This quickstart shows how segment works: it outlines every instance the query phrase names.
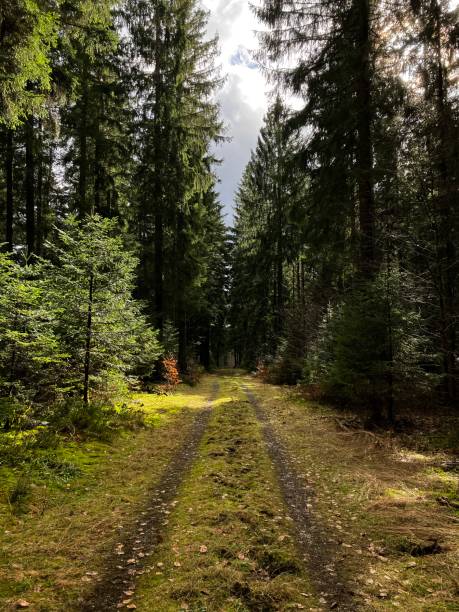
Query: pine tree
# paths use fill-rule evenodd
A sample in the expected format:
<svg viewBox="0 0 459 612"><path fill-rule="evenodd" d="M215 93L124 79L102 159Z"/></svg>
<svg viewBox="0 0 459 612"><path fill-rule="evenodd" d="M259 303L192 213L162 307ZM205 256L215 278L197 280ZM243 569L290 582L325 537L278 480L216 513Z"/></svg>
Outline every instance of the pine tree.
<svg viewBox="0 0 459 612"><path fill-rule="evenodd" d="M69 27L61 44L61 52L55 57L61 80L70 88L70 103L61 109L61 117L66 148L65 160L67 173L69 207L78 214L81 219L87 214L99 214L112 217L126 215L128 183L130 179L131 157L130 137L131 109L128 100L128 70L123 57L124 49L116 26L120 28L112 0L99 0L96 12L85 3L66 9L70 13L62 18L68 22L76 18L82 27Z"/></svg>
<svg viewBox="0 0 459 612"><path fill-rule="evenodd" d="M0 9L0 123L13 127L28 116L42 113L43 104L52 85L51 72L50 51L56 45L59 25L59 12L55 4L46 0L34 0L30 2L23 2L19 0L1 0Z"/></svg>
<svg viewBox="0 0 459 612"><path fill-rule="evenodd" d="M188 343L188 322L192 288L200 274L199 266L194 265L194 248L197 241L194 234L195 222L202 214L204 197L214 181L210 168L209 146L219 137L221 126L218 116L218 108L212 100L212 95L219 82L214 66L216 51L215 40L205 40L206 14L194 0L178 0L169 4L161 1L129 5L129 25L132 37L133 53L141 67L138 78L139 96L144 102L139 118L139 159L138 232L143 248L141 271L141 296L149 300L156 325L161 331L166 319L172 320L179 331L179 363L182 370L186 369Z"/></svg>
<svg viewBox="0 0 459 612"><path fill-rule="evenodd" d="M288 113L278 97L268 113L255 150L245 171L237 197L232 297L235 340L243 363L253 366L257 359L269 355L274 356L283 335L289 294L285 276L287 267L298 255L299 237L302 230L295 222L299 215L299 209L304 208L305 180L297 164L298 144L297 134L287 131ZM250 348L245 345L250 338Z"/></svg>
<svg viewBox="0 0 459 612"><path fill-rule="evenodd" d="M457 28L458 8L451 10L448 3L439 0L424 3L414 2L409 5L414 15L413 36L421 53L414 66L421 78L422 92L412 91L412 106L417 120L414 126L414 146L418 150L420 164L416 172L416 180L423 219L428 215L428 223L417 223L423 243L427 243L430 254L427 258L437 306L436 325L443 362L444 388L451 403L458 402L457 331L459 311L458 291L459 273L459 255L457 249L459 222L457 203L459 195L459 97L454 82L454 75L458 65L457 56ZM426 251L422 254L424 261Z"/></svg>
<svg viewBox="0 0 459 612"><path fill-rule="evenodd" d="M21 266L12 260L10 254L0 254L0 366L1 394L17 398L23 401L40 401L54 399L59 388L59 375L62 370L66 355L62 352L56 328L56 312L48 305L41 279L48 270L47 266L39 264Z"/></svg>
<svg viewBox="0 0 459 612"><path fill-rule="evenodd" d="M74 389L81 394L85 403L89 403L91 390L96 389L111 375L121 376L139 367L144 373L152 368L161 351L154 332L148 325L142 311L141 305L132 299L137 261L126 248L117 228L117 220L103 219L95 215L80 223L70 216L59 234L59 244L48 246L57 262L46 277L47 298L58 310L58 335L69 356L67 378L68 391Z"/></svg>

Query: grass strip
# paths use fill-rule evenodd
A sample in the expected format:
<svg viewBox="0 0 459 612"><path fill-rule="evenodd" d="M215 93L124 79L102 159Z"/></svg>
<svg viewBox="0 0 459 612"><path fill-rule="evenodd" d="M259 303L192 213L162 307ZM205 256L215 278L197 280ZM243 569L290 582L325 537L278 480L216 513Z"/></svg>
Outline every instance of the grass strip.
<svg viewBox="0 0 459 612"><path fill-rule="evenodd" d="M180 610L240 612L250 610L265 611L303 609L315 609L315 598L302 561L292 539L290 518L282 501L271 463L265 448L258 423L251 406L238 398L237 385L233 385L226 402L218 402L201 446L199 456L178 498L172 505L168 536L151 558L151 563L138 581L136 594L126 600L125 606L134 605L141 611L160 610L164 612ZM235 382L227 376L227 387Z"/></svg>

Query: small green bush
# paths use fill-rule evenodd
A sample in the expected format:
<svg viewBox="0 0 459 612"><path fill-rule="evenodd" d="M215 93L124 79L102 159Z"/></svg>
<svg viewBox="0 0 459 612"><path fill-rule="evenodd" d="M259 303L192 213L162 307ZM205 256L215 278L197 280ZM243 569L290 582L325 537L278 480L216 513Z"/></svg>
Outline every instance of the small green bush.
<svg viewBox="0 0 459 612"><path fill-rule="evenodd" d="M19 476L16 482L7 495L8 501L14 514L21 514L27 511L27 503L31 493L31 480L28 473L24 473Z"/></svg>
<svg viewBox="0 0 459 612"><path fill-rule="evenodd" d="M35 470L39 473L40 477L66 483L82 474L81 469L73 463L60 458L55 454L50 454L46 454L37 456L30 462L29 467L30 471Z"/></svg>
<svg viewBox="0 0 459 612"><path fill-rule="evenodd" d="M88 405L78 398L68 398L53 409L52 417L52 427L57 431L63 434L74 435L83 435L103 439L110 439L116 431L123 428L132 429L138 428L144 425L143 413L130 407L124 403L119 407L109 404L94 402Z"/></svg>
<svg viewBox="0 0 459 612"><path fill-rule="evenodd" d="M185 373L182 377L182 381L192 387L198 384L203 375L205 371L204 367L194 361L190 361L188 364L187 369Z"/></svg>
<svg viewBox="0 0 459 612"><path fill-rule="evenodd" d="M19 430L29 423L31 418L31 407L25 406L13 398L8 397L0 398L0 430L6 431Z"/></svg>
<svg viewBox="0 0 459 612"><path fill-rule="evenodd" d="M275 357L271 362L266 364L266 371L264 377L265 381L273 384L284 385L295 385L302 378L303 362L301 359L291 353L289 344L287 340L283 340L280 344Z"/></svg>

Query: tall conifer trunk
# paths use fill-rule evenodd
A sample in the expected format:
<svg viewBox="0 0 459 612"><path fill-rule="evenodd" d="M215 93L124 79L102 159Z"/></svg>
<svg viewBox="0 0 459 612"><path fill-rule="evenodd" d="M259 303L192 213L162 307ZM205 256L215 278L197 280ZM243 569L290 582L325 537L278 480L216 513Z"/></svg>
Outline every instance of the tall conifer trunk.
<svg viewBox="0 0 459 612"><path fill-rule="evenodd" d="M13 172L14 152L13 129L8 129L6 133L6 143L5 166L6 199L6 214L5 235L5 239L8 251L13 252L13 227L14 207L13 184Z"/></svg>
<svg viewBox="0 0 459 612"><path fill-rule="evenodd" d="M25 165L25 189L26 211L26 243L28 256L32 255L35 251L35 173L34 130L34 121L33 117L29 117L25 124L25 148L26 154Z"/></svg>
<svg viewBox="0 0 459 612"><path fill-rule="evenodd" d="M439 223L438 240L438 270L440 294L440 328L444 368L446 379L446 391L449 398L454 403L457 399L457 369L456 365L457 339L457 314L455 310L455 282L457 271L457 264L455 258L455 247L453 237L453 213L454 199L458 194L457 187L454 183L454 172L450 171L451 155L451 134L455 132L447 106L447 85L445 79L442 54L441 13L440 5L436 0L433 4L433 44L435 68L434 82L435 86L436 128L438 136L438 144L437 151L432 152L433 156L437 161L438 185L438 195L436 199Z"/></svg>
<svg viewBox="0 0 459 612"><path fill-rule="evenodd" d="M373 173L372 113L372 91L370 62L371 58L370 7L370 0L355 0L354 6L356 25L356 75L355 80L356 100L357 140L356 155L360 229L360 271L363 277L370 278L374 275L376 265L375 256L375 211Z"/></svg>
<svg viewBox="0 0 459 612"><path fill-rule="evenodd" d="M155 32L156 36L155 67L154 79L155 83L155 98L154 139L156 147L156 162L154 186L154 196L155 206L154 223L155 227L154 234L154 305L156 326L159 331L160 338L162 340L164 324L163 282L164 270L164 223L162 207L163 207L162 178L162 157L164 153L162 145L163 139L161 131L162 127L161 123L162 115L161 111L163 100L162 75L162 29L161 25L162 13L161 7L157 7L155 17Z"/></svg>
<svg viewBox="0 0 459 612"><path fill-rule="evenodd" d="M105 216L110 216L109 211L106 206L106 201L103 200L103 172L101 160L102 152L102 148L99 120L95 133L94 165L94 209L95 213Z"/></svg>
<svg viewBox="0 0 459 612"><path fill-rule="evenodd" d="M276 216L276 272L277 295L276 316L276 333L278 342L282 333L284 318L284 303L285 302L284 289L284 210L282 189L284 188L283 165L283 161L281 157L283 154L283 147L281 130L283 130L283 125L280 125L281 115L280 101L276 102L275 117L275 136L276 156L275 161L276 165L274 189Z"/></svg>
<svg viewBox="0 0 459 612"><path fill-rule="evenodd" d="M91 362L91 349L93 329L92 330L93 304L94 282L94 276L92 272L89 278L88 301L87 312L86 335L84 369L84 389L83 398L85 404L89 404L89 386Z"/></svg>
<svg viewBox="0 0 459 612"><path fill-rule="evenodd" d="M37 226L36 233L36 251L38 255L42 255L42 251L44 235L43 194L44 181L43 172L44 163L43 154L43 128L42 121L39 119L38 126L38 137L37 141L38 149L37 187L36 208L36 222Z"/></svg>
<svg viewBox="0 0 459 612"><path fill-rule="evenodd" d="M187 318L185 306L185 301L183 293L183 286L184 280L181 273L184 260L185 242L185 238L184 234L185 224L184 212L180 209L177 214L177 252L178 270L176 288L177 312L177 325L179 334L178 343L178 366L181 373L186 372L187 366Z"/></svg>
<svg viewBox="0 0 459 612"><path fill-rule="evenodd" d="M80 218L84 218L84 216L90 212L87 202L88 157L88 142L87 144L88 132L87 118L88 110L88 74L87 59L83 59L82 82L82 94L80 102L81 107L79 125L79 170L78 193L79 198L78 205L78 214Z"/></svg>

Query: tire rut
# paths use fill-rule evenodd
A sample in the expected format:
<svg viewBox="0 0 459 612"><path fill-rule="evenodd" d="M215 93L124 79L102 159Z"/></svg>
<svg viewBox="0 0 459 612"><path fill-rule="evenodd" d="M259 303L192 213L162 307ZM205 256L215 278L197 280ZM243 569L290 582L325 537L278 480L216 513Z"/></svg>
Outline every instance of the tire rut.
<svg viewBox="0 0 459 612"><path fill-rule="evenodd" d="M150 505L141 512L134 528L121 539L114 554L114 558L89 596L79 607L80 612L109 612L110 610L127 609L129 597L126 593L134 593L136 576L143 574L156 545L162 541L167 522L167 517L174 506L173 502L183 481L195 458L210 417L212 404L218 395L219 385L216 381L213 387L212 394L205 407L195 418L184 442L168 464L159 482L151 492Z"/></svg>
<svg viewBox="0 0 459 612"><path fill-rule="evenodd" d="M352 598L352 591L346 587L345 581L340 572L338 564L334 559L337 551L329 544L327 530L316 521L310 508L313 495L313 489L305 485L294 466L290 453L279 439L270 423L266 413L258 399L250 389L244 385L243 389L254 408L256 416L262 427L263 434L268 450L269 455L275 467L281 491L287 506L295 528L297 545L303 556L313 582L319 595L326 603L321 602L330 609L339 610L343 612L354 612L360 608Z"/></svg>

